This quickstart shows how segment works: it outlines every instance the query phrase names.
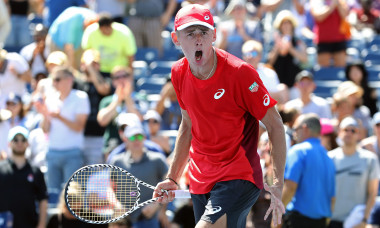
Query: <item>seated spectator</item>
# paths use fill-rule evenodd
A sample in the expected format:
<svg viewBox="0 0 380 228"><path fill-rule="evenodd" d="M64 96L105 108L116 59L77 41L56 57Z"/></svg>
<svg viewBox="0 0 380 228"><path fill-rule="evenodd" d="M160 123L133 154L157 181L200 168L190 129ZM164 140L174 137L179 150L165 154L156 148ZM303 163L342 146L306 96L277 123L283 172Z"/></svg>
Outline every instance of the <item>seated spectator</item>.
<svg viewBox="0 0 380 228"><path fill-rule="evenodd" d="M39 73L43 72L47 72L47 70L45 66L45 62L47 57L49 53L49 49L48 48L45 44L45 40L48 32L48 28L47 28L42 24L36 24L32 33L34 40L35 41L23 47L20 52L20 55L23 56L28 63L32 74L33 78Z"/></svg>
<svg viewBox="0 0 380 228"><path fill-rule="evenodd" d="M363 105L367 107L370 111L372 117L377 111L377 93L374 89L369 87L368 82L368 73L366 69L364 64L361 62L352 62L354 63L349 63L345 68L345 73L347 80L349 80L353 82L358 86L360 86L363 90L363 98L362 96Z"/></svg>
<svg viewBox="0 0 380 228"><path fill-rule="evenodd" d="M321 143L325 148L328 151L332 150L338 147L337 140L337 135L334 127L331 120L326 118L322 118L320 119L321 125Z"/></svg>
<svg viewBox="0 0 380 228"><path fill-rule="evenodd" d="M109 163L115 155L122 153L126 151L126 141L125 130L127 126L131 126L138 125L142 127L142 123L139 118L135 113L120 113L115 120L116 124L117 122L118 132L119 136L122 141L122 143L110 150L110 152L106 154L107 158L106 160L108 164ZM144 139L144 145L149 151L158 152L166 156L166 154L161 147L161 146L154 142L148 139Z"/></svg>
<svg viewBox="0 0 380 228"><path fill-rule="evenodd" d="M295 87L299 89L300 93L300 98L295 99L291 100L285 104L285 108L295 108L299 110L301 114L311 113L315 113L321 118L331 118L332 116L330 106L327 101L323 98L314 95L313 92L315 90L316 86L314 82L314 78L311 72L304 70L297 74Z"/></svg>
<svg viewBox="0 0 380 228"><path fill-rule="evenodd" d="M23 96L27 92L26 88L26 84L30 82L32 77L29 70L29 65L23 57L17 53L13 52L9 53L0 47L0 92L1 90L0 97L0 108L4 108L6 103L5 99L7 98L8 94L12 92L19 96Z"/></svg>
<svg viewBox="0 0 380 228"><path fill-rule="evenodd" d="M358 31L362 31L363 29L368 28L374 31L380 29L380 27L375 27L376 25L379 26L380 14L380 10L373 7L374 0L359 0L361 6L351 9L351 13L355 16L355 21L354 26Z"/></svg>
<svg viewBox="0 0 380 228"><path fill-rule="evenodd" d="M352 117L350 116L343 119L339 125L338 136L342 143L340 147L328 152L328 156L333 159L336 170L335 178L336 182L336 200L329 228L339 227L343 228L343 224L353 210L358 206L362 206L361 214L357 214L351 225L346 227L365 227L369 217L378 192L379 178L380 173L379 166L379 162L377 156L372 152L362 149L358 146L359 134L359 123Z"/></svg>
<svg viewBox="0 0 380 228"><path fill-rule="evenodd" d="M6 39L9 34L11 30L11 23L8 8L5 2L6 1L0 1L0 44L3 45L3 44L6 40ZM2 46L0 49L1 50Z"/></svg>
<svg viewBox="0 0 380 228"><path fill-rule="evenodd" d="M288 88L292 88L294 84L295 80L295 76L301 71L301 64L306 63L308 60L306 50L306 46L304 42L295 36L295 28L297 27L297 23L292 13L287 10L282 10L277 16L274 22L274 27L278 30L274 35L274 43L272 48L268 55L268 63L273 66L274 70L277 72L280 82L288 86Z"/></svg>
<svg viewBox="0 0 380 228"><path fill-rule="evenodd" d="M346 16L348 15L349 11L346 1L340 0L334 0L330 1L324 0L310 0L311 8L311 14L315 21L314 33L315 33L314 41L317 45L318 60L317 61L321 67L328 67L332 65L338 67L344 67L346 64L346 50L347 46L345 41L349 39L350 28L349 24L345 20Z"/></svg>
<svg viewBox="0 0 380 228"><path fill-rule="evenodd" d="M377 155L380 160L380 111L373 116L372 123L374 135L371 136L362 140L361 139L360 146L363 148L373 152Z"/></svg>
<svg viewBox="0 0 380 228"><path fill-rule="evenodd" d="M289 100L288 87L284 84L280 84L277 73L273 70L264 64L260 62L262 59L262 55L263 49L262 44L254 40L250 40L246 41L242 47L243 59L244 60L255 68L264 84L271 96L278 101L279 104L283 104Z"/></svg>
<svg viewBox="0 0 380 228"><path fill-rule="evenodd" d="M225 15L230 16L231 19L224 21L220 22L216 30L218 32L216 44L216 47L223 49L239 58L243 59L242 52L242 47L245 42L253 39L262 42L262 33L259 21L250 20L247 16L246 0L231 0L225 11Z"/></svg>
<svg viewBox="0 0 380 228"><path fill-rule="evenodd" d="M351 115L358 119L362 127L360 131L360 139L367 137L372 134L371 121L370 112L367 107L362 105L363 89L359 86L357 86L354 82L350 81L345 81L338 86L337 91L334 95L343 99L347 98L349 106L347 110L349 115ZM343 114L342 117L346 117Z"/></svg>
<svg viewBox="0 0 380 228"><path fill-rule="evenodd" d="M158 182L163 180L168 170L168 166L163 155L150 151L144 146L145 134L141 125L137 124L132 126L127 126L125 130L125 142L126 152L117 155L112 158L110 164L120 167L132 173L137 178L155 186ZM160 228L158 217L158 213L161 207L161 204L149 204L133 212L129 217L132 221L133 227L140 228L145 227L156 228ZM141 203L152 198L152 193L148 191L142 191L140 197Z"/></svg>
<svg viewBox="0 0 380 228"><path fill-rule="evenodd" d="M48 198L44 176L42 172L38 168L31 166L25 156L25 153L28 146L28 140L29 132L25 127L17 126L10 130L7 139L11 152L11 156L7 159L0 161L0 187L0 212L4 212L8 211L12 213L13 217L13 228L40 227L45 227L47 216Z"/></svg>
<svg viewBox="0 0 380 228"><path fill-rule="evenodd" d="M160 134L160 131L162 119L158 112L154 110L148 110L148 111L144 116L144 120L147 122L149 131L147 135L147 138L156 143L164 150L166 156L170 155L172 149L169 142L169 137Z"/></svg>
<svg viewBox="0 0 380 228"><path fill-rule="evenodd" d="M0 138L2 139L6 139L8 135L8 133L11 127L10 122L8 121L11 117L12 115L11 111L10 111L6 109L0 109ZM2 160L8 157L7 153L8 151L8 144L7 140L0 140L0 160Z"/></svg>
<svg viewBox="0 0 380 228"><path fill-rule="evenodd" d="M28 126L25 126L26 118L26 112L24 108L22 98L19 96L13 93L10 93L6 99L6 107L12 114L12 116L9 121L10 121L12 127L16 126L20 126L26 127Z"/></svg>

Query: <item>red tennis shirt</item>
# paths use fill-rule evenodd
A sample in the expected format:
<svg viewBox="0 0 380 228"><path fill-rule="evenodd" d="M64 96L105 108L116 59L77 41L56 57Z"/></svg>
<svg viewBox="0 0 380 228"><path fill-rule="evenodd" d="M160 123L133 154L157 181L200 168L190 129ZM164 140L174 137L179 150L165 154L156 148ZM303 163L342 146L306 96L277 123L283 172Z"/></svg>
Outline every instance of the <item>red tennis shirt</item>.
<svg viewBox="0 0 380 228"><path fill-rule="evenodd" d="M207 80L199 80L192 74L187 59L183 58L175 63L172 68L172 81L181 108L187 111L192 121L192 135L191 148L189 152L190 158L189 170L190 176L190 192L194 194L204 194L210 191L216 182L240 179L251 181L259 188L263 189L263 181L259 155L257 153L258 131L258 121L264 117L268 109L277 103L269 94L256 71L252 66L232 55L220 49L216 49L218 61L217 68L213 76Z"/></svg>

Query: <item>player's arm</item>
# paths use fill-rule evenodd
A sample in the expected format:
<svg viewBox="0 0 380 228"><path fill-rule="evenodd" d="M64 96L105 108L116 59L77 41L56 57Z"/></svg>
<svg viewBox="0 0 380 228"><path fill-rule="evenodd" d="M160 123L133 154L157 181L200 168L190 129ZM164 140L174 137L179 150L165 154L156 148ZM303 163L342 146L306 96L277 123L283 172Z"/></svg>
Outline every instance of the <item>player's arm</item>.
<svg viewBox="0 0 380 228"><path fill-rule="evenodd" d="M267 130L269 138L272 144L271 159L272 157L274 175L273 176L273 181L274 185L281 186L281 189L284 183L284 172L286 157L286 151L285 132L282 120L278 112L275 107L271 107L267 112L263 119L261 120L264 124Z"/></svg>
<svg viewBox="0 0 380 228"><path fill-rule="evenodd" d="M262 120L267 130L269 138L272 144L271 157L273 164L273 185L269 186L265 183L264 187L267 191L271 193L271 203L269 208L264 218L265 220L269 215L272 211L272 220L275 226L281 223L282 214L284 214L285 210L284 206L281 201L282 197L282 193L284 182L284 173L286 157L286 151L285 132L282 120L280 116L275 107L271 107L267 112Z"/></svg>
<svg viewBox="0 0 380 228"><path fill-rule="evenodd" d="M181 124L179 128L174 150L173 152L174 154L173 160L168 172L167 177L170 178L163 181L158 184L154 192L153 197L158 197L162 195L162 189L169 190L174 190L178 188L177 184L188 161L189 157L189 152L191 144L192 135L191 130L192 125L191 120L188 114L185 110L181 109L182 117ZM165 196L157 202L163 202L165 203L174 200L174 195L172 192L169 196Z"/></svg>

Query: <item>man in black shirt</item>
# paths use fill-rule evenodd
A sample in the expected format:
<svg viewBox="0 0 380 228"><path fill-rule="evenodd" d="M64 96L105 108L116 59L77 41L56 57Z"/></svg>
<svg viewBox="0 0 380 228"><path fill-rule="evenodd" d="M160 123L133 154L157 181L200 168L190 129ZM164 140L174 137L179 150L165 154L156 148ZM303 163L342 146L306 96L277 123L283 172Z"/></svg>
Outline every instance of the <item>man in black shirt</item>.
<svg viewBox="0 0 380 228"><path fill-rule="evenodd" d="M0 161L0 212L9 212L13 214L13 228L44 228L46 224L46 220L48 201L47 189L45 183L43 175L39 169L31 166L25 157L25 152L28 146L28 130L20 126L16 126L9 131L8 137L9 147L12 152L12 156L8 159ZM38 215L36 205L36 200L39 204Z"/></svg>

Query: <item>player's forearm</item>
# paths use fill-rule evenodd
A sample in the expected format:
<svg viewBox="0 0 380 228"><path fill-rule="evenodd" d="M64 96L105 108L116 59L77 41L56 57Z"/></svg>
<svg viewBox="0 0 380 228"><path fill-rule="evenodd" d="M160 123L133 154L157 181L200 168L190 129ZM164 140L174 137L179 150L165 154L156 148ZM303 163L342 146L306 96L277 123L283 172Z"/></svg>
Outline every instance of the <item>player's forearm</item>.
<svg viewBox="0 0 380 228"><path fill-rule="evenodd" d="M273 167L273 183L275 184L279 184L283 185L284 181L284 173L286 157L286 152L285 131L280 117L276 119L273 119L270 124L266 124L266 126L268 133L269 138L272 144L271 159L272 157Z"/></svg>

